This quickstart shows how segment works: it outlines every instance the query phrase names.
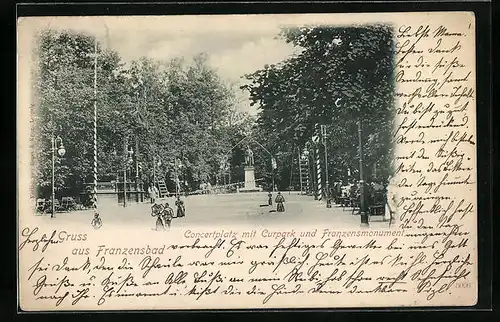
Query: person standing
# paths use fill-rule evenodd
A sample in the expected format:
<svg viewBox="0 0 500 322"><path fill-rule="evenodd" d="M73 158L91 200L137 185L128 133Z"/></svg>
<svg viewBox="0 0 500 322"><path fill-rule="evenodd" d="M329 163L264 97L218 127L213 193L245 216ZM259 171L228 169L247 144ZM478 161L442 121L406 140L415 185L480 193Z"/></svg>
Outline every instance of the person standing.
<svg viewBox="0 0 500 322"><path fill-rule="evenodd" d="M150 199L150 203L153 204L154 204L155 200L154 199L153 192L154 194L152 184L150 184L148 188L148 194Z"/></svg>
<svg viewBox="0 0 500 322"><path fill-rule="evenodd" d="M389 177L388 182L388 184L386 190L386 199L385 208L384 219L389 221L391 225L392 223L396 218L397 208L397 196L396 192L398 187L397 186L395 177Z"/></svg>
<svg viewBox="0 0 500 322"><path fill-rule="evenodd" d="M180 198L180 196L177 196L177 200L176 200L175 204L177 208L177 218L186 216L185 215L185 208L184 203Z"/></svg>
<svg viewBox="0 0 500 322"><path fill-rule="evenodd" d="M157 198L159 197L160 192L159 192L157 187L155 187L157 186L153 184L153 203L155 203Z"/></svg>
<svg viewBox="0 0 500 322"><path fill-rule="evenodd" d="M280 191L277 195L275 201L277 204L277 212L283 212L285 211L284 204L285 200Z"/></svg>
<svg viewBox="0 0 500 322"><path fill-rule="evenodd" d="M272 192L269 192L268 195L268 205L271 206L272 206L273 201L272 200Z"/></svg>

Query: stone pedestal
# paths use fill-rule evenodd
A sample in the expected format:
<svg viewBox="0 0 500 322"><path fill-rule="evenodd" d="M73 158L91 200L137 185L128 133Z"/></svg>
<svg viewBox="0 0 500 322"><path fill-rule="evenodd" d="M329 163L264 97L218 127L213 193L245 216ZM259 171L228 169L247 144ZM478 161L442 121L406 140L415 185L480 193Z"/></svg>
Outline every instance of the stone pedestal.
<svg viewBox="0 0 500 322"><path fill-rule="evenodd" d="M258 192L262 191L262 188L256 186L255 179L254 167L252 166L247 166L244 168L245 174L245 180L244 187L240 189L239 188L239 192Z"/></svg>
<svg viewBox="0 0 500 322"><path fill-rule="evenodd" d="M246 167L244 168L245 172L245 183L244 187L248 189L251 189L256 188L255 182L255 178L254 167L249 166L251 167Z"/></svg>

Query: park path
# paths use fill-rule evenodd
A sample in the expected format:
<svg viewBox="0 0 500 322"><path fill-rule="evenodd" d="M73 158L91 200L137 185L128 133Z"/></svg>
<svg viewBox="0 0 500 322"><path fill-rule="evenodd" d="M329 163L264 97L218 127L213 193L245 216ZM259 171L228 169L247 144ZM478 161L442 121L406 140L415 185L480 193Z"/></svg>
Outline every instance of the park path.
<svg viewBox="0 0 500 322"><path fill-rule="evenodd" d="M306 224L310 224L332 229L360 229L360 215L352 214L351 209L344 209L335 205L331 208L327 208L324 202L315 200L310 196L300 195L296 192L283 192L286 201L285 205L286 211L282 213L275 212L276 206L274 202L272 207L267 206L267 193L249 193L190 196L184 199L186 207L186 217L173 220L172 224L179 228L187 228L195 226L205 226L213 228L215 226L228 226L249 225L257 227L282 226L300 226ZM121 226L136 227L140 229L148 229L154 226L155 218L151 217L150 203L131 203L125 208L119 205L101 206L100 211L103 224L107 226ZM90 225L93 214L92 210L65 213L57 213L56 218L51 219L49 215L37 215L38 219L46 225L65 227L69 226L76 227ZM158 201L162 203L168 202L175 212L175 198L168 198ZM378 222L374 220L371 224L372 228L387 228L387 224ZM277 194L272 194L274 199Z"/></svg>

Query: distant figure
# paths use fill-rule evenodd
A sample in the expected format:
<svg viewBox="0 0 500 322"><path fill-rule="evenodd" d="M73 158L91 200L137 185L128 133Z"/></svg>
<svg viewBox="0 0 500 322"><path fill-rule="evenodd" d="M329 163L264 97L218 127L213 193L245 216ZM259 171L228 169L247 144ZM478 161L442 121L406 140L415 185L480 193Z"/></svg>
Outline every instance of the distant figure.
<svg viewBox="0 0 500 322"><path fill-rule="evenodd" d="M153 189L155 201L156 203L156 199L159 198L159 191L157 187L155 186L157 185L153 185Z"/></svg>
<svg viewBox="0 0 500 322"><path fill-rule="evenodd" d="M285 200L280 191L277 195L275 201L277 204L277 212L283 212L285 211L284 204Z"/></svg>
<svg viewBox="0 0 500 322"><path fill-rule="evenodd" d="M91 224L95 229L99 229L102 225L102 221L101 218L100 218L98 213L96 213L95 212L94 217L91 223Z"/></svg>
<svg viewBox="0 0 500 322"><path fill-rule="evenodd" d="M180 198L180 196L178 196L176 201L175 204L177 208L177 218L186 216L185 215L185 208L184 203Z"/></svg>
<svg viewBox="0 0 500 322"><path fill-rule="evenodd" d="M152 205L153 204L156 202L157 194L157 188L153 185L155 184L150 184L149 189L148 187L148 192L150 197L150 201Z"/></svg>
<svg viewBox="0 0 500 322"><path fill-rule="evenodd" d="M254 165L254 161L253 152L250 148L249 146L248 146L245 152L245 165L248 166L252 166Z"/></svg>
<svg viewBox="0 0 500 322"><path fill-rule="evenodd" d="M272 200L272 192L269 192L268 197L268 205L271 206L272 206L273 201Z"/></svg>
<svg viewBox="0 0 500 322"><path fill-rule="evenodd" d="M395 177L391 177L387 179L389 180L386 194L387 194L386 198L385 213L384 219L390 221L390 225L396 219L397 203L397 196L396 192L398 188L397 186L396 179Z"/></svg>
<svg viewBox="0 0 500 322"><path fill-rule="evenodd" d="M163 221L162 215L164 210L162 205L156 204L154 204L151 208L152 211L150 216L157 217L156 224L156 229L157 231L166 229L165 228L165 225Z"/></svg>
<svg viewBox="0 0 500 322"><path fill-rule="evenodd" d="M166 227L167 225L169 229L171 225L171 222L174 216L174 212L172 208L171 207L170 208L168 203L165 203L163 210L162 217L163 222Z"/></svg>

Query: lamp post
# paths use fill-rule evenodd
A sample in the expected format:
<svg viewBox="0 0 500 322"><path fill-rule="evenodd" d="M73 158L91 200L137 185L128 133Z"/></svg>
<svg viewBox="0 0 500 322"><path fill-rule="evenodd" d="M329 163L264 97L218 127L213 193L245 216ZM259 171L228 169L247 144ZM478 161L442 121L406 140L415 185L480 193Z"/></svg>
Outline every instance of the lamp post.
<svg viewBox="0 0 500 322"><path fill-rule="evenodd" d="M138 151L139 147L139 143L137 133L135 136L135 176L136 196L136 202L139 202L139 187L139 162L138 158L139 156Z"/></svg>
<svg viewBox="0 0 500 322"><path fill-rule="evenodd" d="M156 156L153 156L153 185L156 185L156 170L157 166L159 168L162 164L162 163L158 156L154 155Z"/></svg>
<svg viewBox="0 0 500 322"><path fill-rule="evenodd" d="M310 142L306 142L304 152L304 156L305 156L307 161L306 164L308 173L308 177L306 185L307 187L307 194L311 193L312 189L311 184L313 179L310 163Z"/></svg>
<svg viewBox="0 0 500 322"><path fill-rule="evenodd" d="M54 176L55 170L55 158L56 146L59 141L59 146L57 150L57 152L60 157L64 156L66 151L64 147L62 139L59 136L55 137L53 136L51 140L52 165L52 192L51 196L52 202L51 218L55 218L55 174Z"/></svg>
<svg viewBox="0 0 500 322"><path fill-rule="evenodd" d="M308 194L310 189L309 184L310 171L309 166L309 151L306 149L304 149L302 155L299 157L303 160L301 161L305 161L307 170L307 173L305 181L305 194ZM302 165L301 168L301 172L300 170L301 180L302 184L301 185L301 193L304 193L303 188L302 186L304 186L303 182Z"/></svg>
<svg viewBox="0 0 500 322"><path fill-rule="evenodd" d="M135 133L135 175L136 197L136 201L139 202L139 145L138 128L136 128ZM132 83L132 86L136 94L137 98L136 110L135 111L137 122L139 122L140 109L141 101L139 98L140 94L140 89L143 88L142 105L145 106L146 92L144 87L143 89L144 82L140 77L137 83Z"/></svg>
<svg viewBox="0 0 500 322"><path fill-rule="evenodd" d="M298 155L299 171L300 189L300 195L304 194L303 193L303 183L302 166L302 161L305 161L304 155L301 155L300 151L300 147L298 150Z"/></svg>
<svg viewBox="0 0 500 322"><path fill-rule="evenodd" d="M363 159L362 136L362 126L361 117L359 117L358 124L358 133L359 155L359 172L360 178L359 182L360 188L360 207L361 227L365 227L369 226L368 219L368 215L366 214L365 203L364 182Z"/></svg>
<svg viewBox="0 0 500 322"><path fill-rule="evenodd" d="M330 200L329 185L328 162L327 143L327 134L326 125L321 125L321 129L322 139L324 147L325 159L325 195L327 199L327 207L330 206L331 208L331 204L329 204Z"/></svg>
<svg viewBox="0 0 500 322"><path fill-rule="evenodd" d="M123 174L124 180L124 197L123 206L126 207L127 205L127 186L126 188L127 180L127 170L129 166L133 161L132 157L134 153L133 149L131 148L125 151L127 151L127 159L125 160L124 175ZM128 143L126 143L125 148L127 148ZM125 141L128 142L128 140Z"/></svg>
<svg viewBox="0 0 500 322"><path fill-rule="evenodd" d="M274 157L271 157L272 171L272 191L275 192L275 170L277 169L277 165L276 160Z"/></svg>
<svg viewBox="0 0 500 322"><path fill-rule="evenodd" d="M176 195L177 197L180 193L180 180L178 171L180 171L182 172L183 165L181 161L176 158L175 161L175 171L176 189Z"/></svg>

